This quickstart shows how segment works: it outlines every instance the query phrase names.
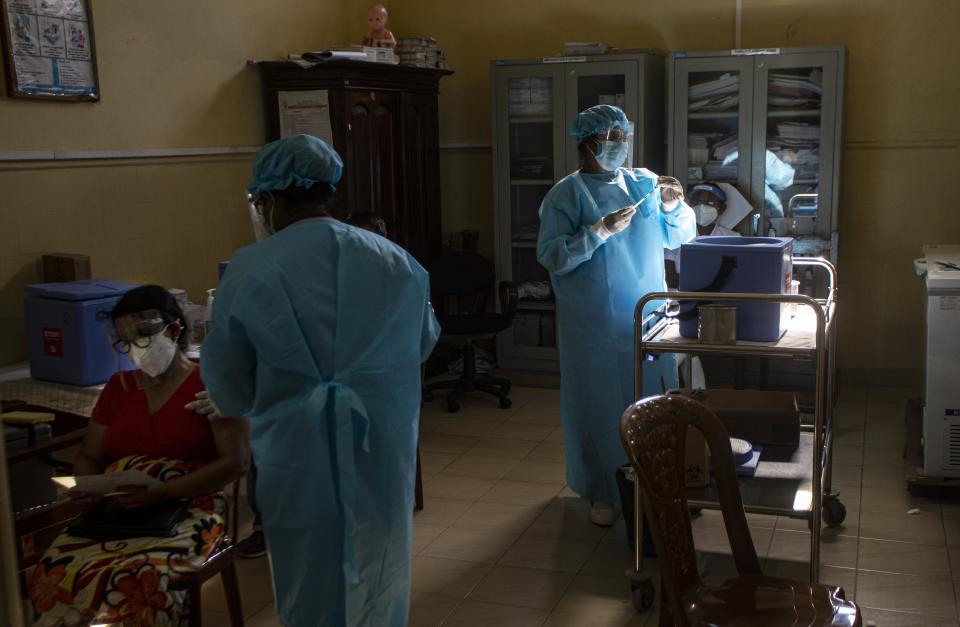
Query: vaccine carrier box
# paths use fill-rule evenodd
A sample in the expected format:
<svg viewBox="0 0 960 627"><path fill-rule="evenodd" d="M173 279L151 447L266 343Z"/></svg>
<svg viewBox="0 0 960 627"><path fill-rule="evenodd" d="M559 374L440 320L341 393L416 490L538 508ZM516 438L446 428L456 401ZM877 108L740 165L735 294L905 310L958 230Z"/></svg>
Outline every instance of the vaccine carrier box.
<svg viewBox="0 0 960 627"><path fill-rule="evenodd" d="M38 380L81 386L90 386L105 383L120 365L127 369L130 365L118 359L110 344L108 329L110 312L122 295L136 287L112 281L94 279L62 283L26 285L24 305L28 354L31 376Z"/></svg>
<svg viewBox="0 0 960 627"><path fill-rule="evenodd" d="M681 272L679 289L683 292L710 292L776 294L787 294L791 293L793 238L718 236L701 236L681 247ZM731 304L736 306L736 340L766 342L778 341L785 331L788 318L787 305L778 303L718 302L714 304ZM681 303L680 333L683 337L694 338L698 337L698 314L695 307L706 303L688 302Z"/></svg>

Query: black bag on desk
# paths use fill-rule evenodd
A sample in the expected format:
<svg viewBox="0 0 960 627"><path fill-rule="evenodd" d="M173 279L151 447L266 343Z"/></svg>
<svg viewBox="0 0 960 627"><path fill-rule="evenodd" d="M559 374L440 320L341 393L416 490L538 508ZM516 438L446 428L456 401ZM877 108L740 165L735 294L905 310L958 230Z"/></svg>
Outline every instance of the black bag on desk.
<svg viewBox="0 0 960 627"><path fill-rule="evenodd" d="M68 535L98 540L115 540L142 537L170 537L174 535L178 525L183 519L190 500L178 500L143 509L123 509L111 497L100 501L95 508L83 516L78 523L67 528Z"/></svg>
<svg viewBox="0 0 960 627"><path fill-rule="evenodd" d="M633 478L632 468L627 464L617 469L616 474L616 480L620 495L622 512L625 523L628 544L631 551L635 551L634 507L635 499L635 482ZM649 524L644 521L642 542L643 548L643 556L648 557L656 557L656 552L650 532ZM627 473L628 469L630 473L629 479Z"/></svg>

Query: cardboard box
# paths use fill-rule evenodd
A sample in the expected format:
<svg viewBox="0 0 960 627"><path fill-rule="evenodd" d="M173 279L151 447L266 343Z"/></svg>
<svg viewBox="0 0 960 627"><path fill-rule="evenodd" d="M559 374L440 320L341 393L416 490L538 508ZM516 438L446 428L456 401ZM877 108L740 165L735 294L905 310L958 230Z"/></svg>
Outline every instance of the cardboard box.
<svg viewBox="0 0 960 627"><path fill-rule="evenodd" d="M800 436L800 413L796 394L788 392L748 390L730 390L717 389L705 391L705 398L701 401L714 412L723 423L730 436L747 440L753 444L787 446L798 447Z"/></svg>
<svg viewBox="0 0 960 627"><path fill-rule="evenodd" d="M54 253L42 255L43 283L58 283L82 280L88 280L92 278L90 257L86 255L63 253Z"/></svg>

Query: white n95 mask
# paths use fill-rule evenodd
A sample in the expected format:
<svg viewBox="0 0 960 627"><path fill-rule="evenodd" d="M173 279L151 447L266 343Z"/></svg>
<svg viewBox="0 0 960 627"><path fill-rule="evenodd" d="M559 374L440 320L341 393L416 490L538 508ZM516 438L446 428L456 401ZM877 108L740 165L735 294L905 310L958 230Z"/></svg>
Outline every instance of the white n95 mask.
<svg viewBox="0 0 960 627"><path fill-rule="evenodd" d="M165 334L166 327L162 331L152 336L149 345L145 348L141 348L132 343L129 355L134 364L150 377L157 377L166 372L170 366L176 354L177 344Z"/></svg>
<svg viewBox="0 0 960 627"><path fill-rule="evenodd" d="M693 209L696 217L696 221L699 226L704 227L711 225L717 220L718 214L717 208L711 205L705 204L697 204Z"/></svg>

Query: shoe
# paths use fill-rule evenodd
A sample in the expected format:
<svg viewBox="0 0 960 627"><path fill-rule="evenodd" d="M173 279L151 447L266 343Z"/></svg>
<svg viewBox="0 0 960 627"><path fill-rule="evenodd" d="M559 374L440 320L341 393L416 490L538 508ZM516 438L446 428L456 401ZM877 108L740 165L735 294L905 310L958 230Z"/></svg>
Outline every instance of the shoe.
<svg viewBox="0 0 960 627"><path fill-rule="evenodd" d="M237 544L237 553L240 558L249 559L258 558L267 554L267 550L264 533L261 531L255 531L249 536Z"/></svg>
<svg viewBox="0 0 960 627"><path fill-rule="evenodd" d="M599 502L592 502L590 508L590 521L597 526L606 527L611 527L616 520L617 516L612 504Z"/></svg>

